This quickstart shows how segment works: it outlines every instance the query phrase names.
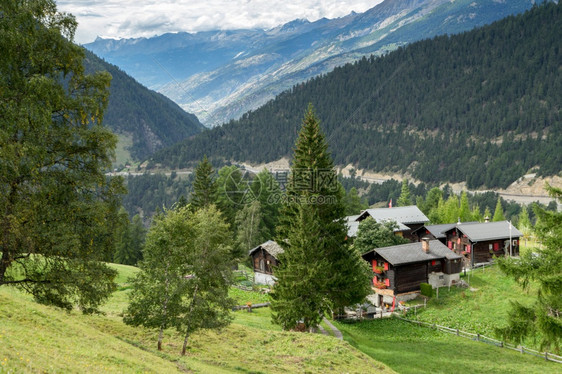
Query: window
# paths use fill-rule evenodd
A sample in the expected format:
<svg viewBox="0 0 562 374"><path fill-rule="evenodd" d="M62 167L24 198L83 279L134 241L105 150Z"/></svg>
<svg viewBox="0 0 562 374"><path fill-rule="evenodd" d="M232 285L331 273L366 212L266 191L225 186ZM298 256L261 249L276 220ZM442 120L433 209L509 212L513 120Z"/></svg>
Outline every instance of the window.
<svg viewBox="0 0 562 374"><path fill-rule="evenodd" d="M493 249L493 245L491 244L489 244L489 250L492 251Z"/></svg>
<svg viewBox="0 0 562 374"><path fill-rule="evenodd" d="M517 246L518 245L518 241L519 240L515 239L513 241L513 246Z"/></svg>
<svg viewBox="0 0 562 374"><path fill-rule="evenodd" d="M501 243L496 242L494 243L493 244L493 249L494 251L498 251L499 249L499 244Z"/></svg>

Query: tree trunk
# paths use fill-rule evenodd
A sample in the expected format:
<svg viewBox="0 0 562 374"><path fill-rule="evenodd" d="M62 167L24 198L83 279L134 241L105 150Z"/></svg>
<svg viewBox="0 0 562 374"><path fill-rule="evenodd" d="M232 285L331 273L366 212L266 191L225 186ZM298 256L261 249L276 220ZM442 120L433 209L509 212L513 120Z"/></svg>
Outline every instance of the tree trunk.
<svg viewBox="0 0 562 374"><path fill-rule="evenodd" d="M185 336L182 349L181 355L185 357L187 345L189 335L189 331L188 331Z"/></svg>
<svg viewBox="0 0 562 374"><path fill-rule="evenodd" d="M163 328L161 326L159 333L158 340L158 344L157 346L159 351L163 350L162 349L163 332Z"/></svg>
<svg viewBox="0 0 562 374"><path fill-rule="evenodd" d="M190 332L190 320L194 305L196 296L198 289L198 284L196 284L194 291L192 300L190 305L189 312L187 316L188 320L188 323L186 329L186 333L183 344L181 355L185 356L186 352L187 344Z"/></svg>

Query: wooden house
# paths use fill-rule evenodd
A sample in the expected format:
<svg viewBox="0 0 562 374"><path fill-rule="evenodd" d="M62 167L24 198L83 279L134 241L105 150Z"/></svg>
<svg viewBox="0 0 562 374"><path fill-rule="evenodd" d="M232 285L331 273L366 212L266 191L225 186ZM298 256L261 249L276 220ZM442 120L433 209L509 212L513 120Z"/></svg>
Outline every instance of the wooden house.
<svg viewBox="0 0 562 374"><path fill-rule="evenodd" d="M398 227L395 231L395 234L402 236L413 241L417 241L417 237L413 236L412 232L420 228L429 220L417 206L413 205L414 206L396 207L389 208L369 209L365 210L358 216L354 220L357 224L370 216L378 222L393 221L397 223ZM354 224L351 224L348 216L348 236L353 233L353 229Z"/></svg>
<svg viewBox="0 0 562 374"><path fill-rule="evenodd" d="M380 296L379 303L388 302L384 297L391 298L410 293L420 291L420 283L429 283L436 287L447 286L458 282L462 266L462 257L452 251L439 241L426 239L419 242L374 249L366 253L362 257L371 264L373 271L373 291Z"/></svg>
<svg viewBox="0 0 562 374"><path fill-rule="evenodd" d="M278 256L284 252L282 247L274 241L270 240L262 244L261 244L249 251L249 257L251 255L254 272L254 283L268 285L273 285L276 280L273 274L273 268L279 265Z"/></svg>
<svg viewBox="0 0 562 374"><path fill-rule="evenodd" d="M412 230L412 234L419 242L423 237L427 237L431 239L436 239L440 241L444 244L448 244L447 243L445 232L453 228L457 225L466 225L477 224L481 222L475 221L466 222L446 224L428 225L424 225L413 231Z"/></svg>
<svg viewBox="0 0 562 374"><path fill-rule="evenodd" d="M465 258L465 262L468 266L473 267L478 264L490 262L494 257L510 255L515 256L519 256L519 238L524 235L508 221L501 221L499 222L488 222L468 225L458 224L444 232L447 247Z"/></svg>

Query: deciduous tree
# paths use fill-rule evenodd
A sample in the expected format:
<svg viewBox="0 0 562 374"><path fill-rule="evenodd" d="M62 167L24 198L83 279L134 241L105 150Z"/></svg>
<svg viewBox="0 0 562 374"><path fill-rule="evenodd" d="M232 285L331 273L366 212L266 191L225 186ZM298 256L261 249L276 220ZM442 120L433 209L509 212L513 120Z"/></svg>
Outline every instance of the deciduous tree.
<svg viewBox="0 0 562 374"><path fill-rule="evenodd" d="M360 222L356 238L353 245L361 254L365 253L373 249L408 243L411 242L410 241L400 236L394 234L394 230L398 227L396 222L392 221L388 221L380 223L370 217Z"/></svg>
<svg viewBox="0 0 562 374"><path fill-rule="evenodd" d="M77 23L73 16L58 12L53 0L33 1L3 1L0 19L0 137L0 285L15 285L33 294L36 300L70 309L76 303L86 312L94 311L113 291L115 272L100 261L113 257L114 245L114 223L118 220L119 194L124 192L121 179L106 177L104 173L111 167L116 138L101 122L108 98L108 89L111 77L108 73L85 75L83 65L84 51L72 42Z"/></svg>

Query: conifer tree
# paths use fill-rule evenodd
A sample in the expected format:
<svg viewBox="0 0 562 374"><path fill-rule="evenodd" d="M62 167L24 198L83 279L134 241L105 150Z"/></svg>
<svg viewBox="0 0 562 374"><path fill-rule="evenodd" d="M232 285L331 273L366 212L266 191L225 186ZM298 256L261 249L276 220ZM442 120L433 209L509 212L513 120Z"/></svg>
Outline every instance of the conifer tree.
<svg viewBox="0 0 562 374"><path fill-rule="evenodd" d="M289 184L287 188L287 204L282 207L281 221L279 229L278 243L284 247L285 252L280 258L280 265L275 272L277 283L273 293L272 311L274 321L286 329L294 328L299 320L304 321L305 327L310 328L316 325L328 308L338 309L360 302L370 292L369 281L370 276L368 267L356 251L347 244L346 239L347 228L344 221L343 188L338 182L326 141L311 105L309 105L295 147Z"/></svg>
<svg viewBox="0 0 562 374"><path fill-rule="evenodd" d="M349 192L345 196L345 213L347 216L359 214L362 210L368 208L368 204L365 203L360 197L356 188L352 187Z"/></svg>
<svg viewBox="0 0 562 374"><path fill-rule="evenodd" d="M490 220L492 215L490 210L488 206L486 206L484 213L484 219L486 219Z"/></svg>
<svg viewBox="0 0 562 374"><path fill-rule="evenodd" d="M475 204L471 212L471 220L480 222L484 220L483 219L480 209L480 208L478 204Z"/></svg>
<svg viewBox="0 0 562 374"><path fill-rule="evenodd" d="M505 220L505 218L501 201L501 197L499 195L498 198L497 203L496 205L493 218L492 221L496 222Z"/></svg>
<svg viewBox="0 0 562 374"><path fill-rule="evenodd" d="M193 209L197 209L208 206L217 202L217 184L214 177L214 170L211 164L208 160L206 156L204 156L203 160L198 164L195 170L195 179L193 185L193 191L190 202Z"/></svg>
<svg viewBox="0 0 562 374"><path fill-rule="evenodd" d="M397 206L408 206L412 205L412 202L410 190L408 184L408 180L404 179L402 182L401 192L397 202Z"/></svg>
<svg viewBox="0 0 562 374"><path fill-rule="evenodd" d="M276 229L279 219L279 215L280 203L283 195L280 188L279 184L273 176L267 169L264 169L258 173L252 182L250 187L252 191L253 196L260 204L264 229L264 236L268 239L272 239L275 237Z"/></svg>
<svg viewBox="0 0 562 374"><path fill-rule="evenodd" d="M248 251L272 237L267 237L267 229L264 221L260 202L256 200L251 203L244 206L241 210L237 212L235 221L236 235L235 251L232 256L239 261L248 258Z"/></svg>

